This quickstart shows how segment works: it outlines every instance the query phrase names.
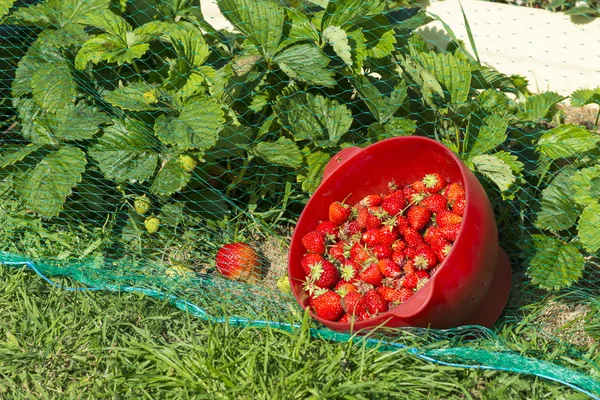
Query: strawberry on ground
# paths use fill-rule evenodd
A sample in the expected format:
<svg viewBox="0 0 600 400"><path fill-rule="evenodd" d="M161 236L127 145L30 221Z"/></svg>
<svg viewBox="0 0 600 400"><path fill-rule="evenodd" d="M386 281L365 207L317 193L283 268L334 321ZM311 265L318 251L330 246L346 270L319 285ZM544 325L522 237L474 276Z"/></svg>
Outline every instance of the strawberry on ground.
<svg viewBox="0 0 600 400"><path fill-rule="evenodd" d="M260 257L254 248L247 244L239 241L238 243L226 244L219 249L216 256L216 268L220 274L230 279L248 282L255 282L259 276L262 263Z"/></svg>
<svg viewBox="0 0 600 400"><path fill-rule="evenodd" d="M320 254L324 254L326 249L325 248L325 236L317 231L312 231L303 236L301 241L309 253Z"/></svg>
<svg viewBox="0 0 600 400"><path fill-rule="evenodd" d="M346 222L350 215L352 210L349 206L343 203L339 202L335 202L330 205L329 210L329 220L338 226Z"/></svg>
<svg viewBox="0 0 600 400"><path fill-rule="evenodd" d="M324 260L323 256L318 254L306 253L303 257L301 261L301 265L306 275L309 275L311 270L312 265L324 261Z"/></svg>
<svg viewBox="0 0 600 400"><path fill-rule="evenodd" d="M344 313L344 310L341 303L341 296L334 291L329 289L325 290L318 290L315 294L309 301L311 307L317 316L323 319L331 321L338 321Z"/></svg>

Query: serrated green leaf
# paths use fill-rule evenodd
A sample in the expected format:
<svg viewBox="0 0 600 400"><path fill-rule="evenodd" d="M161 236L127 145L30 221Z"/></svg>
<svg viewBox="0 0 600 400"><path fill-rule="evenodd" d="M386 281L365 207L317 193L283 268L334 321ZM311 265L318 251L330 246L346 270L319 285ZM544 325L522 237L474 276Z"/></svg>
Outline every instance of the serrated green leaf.
<svg viewBox="0 0 600 400"><path fill-rule="evenodd" d="M394 13L388 14L388 18L392 24L395 29L406 32L412 32L418 28L436 20L431 16L424 10L422 10L410 18L404 20L404 13L401 14L403 18L400 20L394 17Z"/></svg>
<svg viewBox="0 0 600 400"><path fill-rule="evenodd" d="M583 89L575 91L571 95L571 105L575 107L579 107L590 104L600 104L600 87L593 89Z"/></svg>
<svg viewBox="0 0 600 400"><path fill-rule="evenodd" d="M83 26L72 23L70 23L58 29L47 29L41 32L33 46L41 47L45 47L44 51L48 51L48 48L55 49L60 49L78 46L89 38L89 36L86 32ZM42 63L46 61L46 59L41 59Z"/></svg>
<svg viewBox="0 0 600 400"><path fill-rule="evenodd" d="M275 142L262 142L257 145L255 149L257 155L273 164L296 169L302 166L303 162L302 154L296 143L289 139L285 138L280 138Z"/></svg>
<svg viewBox="0 0 600 400"><path fill-rule="evenodd" d="M8 166L12 165L39 150L41 146L34 144L30 144L26 145L20 145L13 147L7 147L2 149L4 150L0 155L0 169L6 168Z"/></svg>
<svg viewBox="0 0 600 400"><path fill-rule="evenodd" d="M567 229L574 225L581 211L581 207L574 203L571 190L572 178L574 170L570 169L566 169L557 175L553 180L542 192L541 205L541 209L537 214L537 218L535 224L538 228L547 230L558 231Z"/></svg>
<svg viewBox="0 0 600 400"><path fill-rule="evenodd" d="M47 0L47 1L26 7L21 7L10 16L14 21L26 24L33 24L39 27L53 26L56 27L63 27L68 24L80 22L87 15L103 10L108 9L110 5L110 0Z"/></svg>
<svg viewBox="0 0 600 400"><path fill-rule="evenodd" d="M330 26L339 26L343 28L350 25L361 17L377 14L381 12L385 9L386 2L383 0L330 0L326 8L324 17L322 21L322 25L321 29L324 30Z"/></svg>
<svg viewBox="0 0 600 400"><path fill-rule="evenodd" d="M156 87L144 82L135 82L126 86L118 88L112 91L105 92L104 99L112 105L125 110L138 111L156 110L159 95Z"/></svg>
<svg viewBox="0 0 600 400"><path fill-rule="evenodd" d="M0 0L0 17L2 17L8 13L10 9L14 4L16 0Z"/></svg>
<svg viewBox="0 0 600 400"><path fill-rule="evenodd" d="M170 196L178 192L185 187L191 178L192 174L185 169L179 158L173 158L168 160L167 160L157 174L149 189L151 193L162 196Z"/></svg>
<svg viewBox="0 0 600 400"><path fill-rule="evenodd" d="M475 100L477 104L484 112L488 113L492 113L498 115L505 115L510 113L513 106L513 102L508 98L508 96L493 89L486 89L479 94Z"/></svg>
<svg viewBox="0 0 600 400"><path fill-rule="evenodd" d="M508 191L515 182L516 178L510 166L498 156L489 154L475 156L470 159L478 172L479 172L496 184L502 193L503 192Z"/></svg>
<svg viewBox="0 0 600 400"><path fill-rule="evenodd" d="M314 44L319 42L319 34L315 26L311 22L307 16L295 9L291 8L287 8L286 11L288 18L291 24L290 30L288 34L288 38L285 42L289 45L301 41L311 40Z"/></svg>
<svg viewBox="0 0 600 400"><path fill-rule="evenodd" d="M470 157L488 152L494 149L504 142L507 138L507 132L508 124L505 119L497 115L489 115L483 119L483 126L478 127L471 123L469 131L469 148L468 152Z"/></svg>
<svg viewBox="0 0 600 400"><path fill-rule="evenodd" d="M81 24L95 27L100 29L111 36L115 38L123 40L125 42L127 39L127 33L132 31L133 27L122 17L107 9L105 9L81 16L78 21Z"/></svg>
<svg viewBox="0 0 600 400"><path fill-rule="evenodd" d="M334 51L341 60L348 66L352 66L353 60L352 62L351 48L348 43L348 39L346 31L337 26L330 26L322 32L322 36L325 41L331 45Z"/></svg>
<svg viewBox="0 0 600 400"><path fill-rule="evenodd" d="M19 62L12 85L13 92L15 96L24 96L32 92L32 85L31 81L34 74L43 68L53 68L53 66L60 68L68 67L64 57L58 48L50 46L46 46L45 43L38 38L28 49L26 54ZM46 31L39 35L41 37ZM45 65L50 63L50 67Z"/></svg>
<svg viewBox="0 0 600 400"><path fill-rule="evenodd" d="M513 93L517 90L512 79L508 76L491 67L482 65L474 61L471 63L472 69L472 77L471 84L474 89L488 89L499 90L502 92L508 92Z"/></svg>
<svg viewBox="0 0 600 400"><path fill-rule="evenodd" d="M280 98L274 106L274 110L283 126L293 134L295 141L310 140L319 147L327 147L335 145L339 140L349 129L352 123L352 114L346 106L334 100L327 99L320 95L315 96L311 94L301 93L295 93L290 96Z"/></svg>
<svg viewBox="0 0 600 400"><path fill-rule="evenodd" d="M589 131L579 126L568 124L559 126L548 131L541 136L537 145L538 150L549 158L553 160L560 158L572 157L584 152L594 149L600 138Z"/></svg>
<svg viewBox="0 0 600 400"><path fill-rule="evenodd" d="M134 60L143 56L149 50L149 43L142 43L129 45L122 40L113 36L106 34L101 34L92 38L85 42L77 54L75 61L76 68L83 71L89 62L96 64L102 61L110 63L116 63L120 65L133 62Z"/></svg>
<svg viewBox="0 0 600 400"><path fill-rule="evenodd" d="M104 134L98 141L98 143L90 148L89 153L98 163L102 172L107 179L113 180L119 183L128 181L133 182L143 182L149 180L157 167L158 155L154 149L157 144L153 134L145 124L139 121L129 120L124 121L114 120L112 125L104 129Z"/></svg>
<svg viewBox="0 0 600 400"><path fill-rule="evenodd" d="M14 101L14 105L16 106L21 124L21 133L25 138L38 145L45 145L47 144L58 145L58 143L53 136L44 129L40 129L40 125L36 122L40 119L44 117L43 109L36 105L32 98L16 98Z"/></svg>
<svg viewBox="0 0 600 400"><path fill-rule="evenodd" d="M582 213L577 227L579 239L588 253L596 253L600 248L600 233L598 229L600 226L600 203L596 202L586 206Z"/></svg>
<svg viewBox="0 0 600 400"><path fill-rule="evenodd" d="M309 193L314 193L318 187L322 179L325 167L330 160L330 156L326 153L319 151L311 152L307 157L308 168L300 175L298 175L298 180L301 184L303 190Z"/></svg>
<svg viewBox="0 0 600 400"><path fill-rule="evenodd" d="M552 237L537 234L531 236L531 242L532 248L527 252L529 257L527 274L531 277L532 283L542 288L549 290L559 290L569 286L578 281L582 275L585 264L585 260L576 247L571 244Z"/></svg>
<svg viewBox="0 0 600 400"><path fill-rule="evenodd" d="M471 76L471 64L466 58L459 53L454 54L450 53L442 54L444 53L437 54L433 52L418 54L418 60L422 67L426 69L445 90L449 96L445 96L447 102L462 103L466 101L470 90Z"/></svg>
<svg viewBox="0 0 600 400"><path fill-rule="evenodd" d="M32 75L31 80L31 84L34 101L42 108L48 112L54 113L60 111L69 106L74 102L77 91L75 82L71 73L71 68L69 64L66 60L62 59L40 65Z"/></svg>
<svg viewBox="0 0 600 400"><path fill-rule="evenodd" d="M537 121L548 116L552 108L559 102L565 99L563 96L553 92L546 92L541 94L529 96L521 108L521 112L518 118L529 121Z"/></svg>
<svg viewBox="0 0 600 400"><path fill-rule="evenodd" d="M184 106L177 118L162 115L156 120L155 129L157 135L163 142L177 147L182 150L196 149L197 150L206 150L216 143L218 135L225 121L221 107L216 101L208 97L202 97L194 99Z"/></svg>
<svg viewBox="0 0 600 400"><path fill-rule="evenodd" d="M394 52L396 41L395 33L387 17L383 14L374 14L360 19L354 26L359 27L364 34L366 50L366 56L372 58L382 58L387 57Z"/></svg>
<svg viewBox="0 0 600 400"><path fill-rule="evenodd" d="M397 118L395 117L390 119L383 125L376 123L372 124L369 128L369 136L377 139L378 141L393 137L413 135L416 130L416 122L413 120L405 118Z"/></svg>
<svg viewBox="0 0 600 400"><path fill-rule="evenodd" d="M593 18L599 16L600 16L600 11L595 8L587 6L577 6L579 7L574 7L569 9L564 12L566 15L573 16L583 16Z"/></svg>
<svg viewBox="0 0 600 400"><path fill-rule="evenodd" d="M573 199L579 204L583 206L598 202L600 199L600 165L595 165L595 166L578 170L572 174L569 185L569 189Z"/></svg>
<svg viewBox="0 0 600 400"><path fill-rule="evenodd" d="M183 202L176 202L172 203L168 203L161 207L160 216L161 224L175 227L179 225L185 217L185 212L184 210L185 206Z"/></svg>
<svg viewBox="0 0 600 400"><path fill-rule="evenodd" d="M58 216L67 198L72 192L72 188L81 180L87 161L84 152L80 149L65 145L56 151L50 153L33 168L18 176L15 183L15 190L26 206L42 216L50 218Z"/></svg>
<svg viewBox="0 0 600 400"><path fill-rule="evenodd" d="M216 0L222 14L241 32L259 48L261 52L265 57L270 58L274 55L277 48L282 37L285 14L284 8L271 2L251 0Z"/></svg>
<svg viewBox="0 0 600 400"><path fill-rule="evenodd" d="M407 85L403 80L399 80L394 87L392 81L378 82L372 83L367 76L362 75L356 77L351 80L354 87L365 102L370 110L380 123L383 124L394 115L403 103L407 95ZM383 89L383 94L379 88Z"/></svg>
<svg viewBox="0 0 600 400"><path fill-rule="evenodd" d="M348 42L351 49L351 53L355 71L360 72L364 65L364 61L367 57L368 52L366 45L366 40L361 28L348 32Z"/></svg>
<svg viewBox="0 0 600 400"><path fill-rule="evenodd" d="M177 31L171 34L171 42L178 57L171 62L169 73L169 82L177 89L183 88L194 73L201 67L208 57L210 53L208 45L200 33L195 31L183 32L185 31Z"/></svg>
<svg viewBox="0 0 600 400"><path fill-rule="evenodd" d="M61 141L74 141L91 139L101 130L99 125L110 122L110 119L103 113L94 108L86 106L82 102L76 106L71 106L56 114L48 114L36 119L36 132L40 133L43 132Z"/></svg>
<svg viewBox="0 0 600 400"><path fill-rule="evenodd" d="M337 84L333 77L334 72L326 69L330 59L323 53L321 49L311 44L299 44L286 49L274 57L273 61L277 63L283 72L293 79L315 85L319 85L328 87Z"/></svg>

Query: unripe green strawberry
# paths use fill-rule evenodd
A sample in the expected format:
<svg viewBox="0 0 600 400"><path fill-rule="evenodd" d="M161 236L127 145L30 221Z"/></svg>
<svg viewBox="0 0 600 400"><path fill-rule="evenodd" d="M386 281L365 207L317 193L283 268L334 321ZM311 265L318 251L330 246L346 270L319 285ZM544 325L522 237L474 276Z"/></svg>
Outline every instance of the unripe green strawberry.
<svg viewBox="0 0 600 400"><path fill-rule="evenodd" d="M145 195L144 195L135 199L134 204L135 211L140 215L144 215L145 214L149 211L152 206L150 199Z"/></svg>
<svg viewBox="0 0 600 400"><path fill-rule="evenodd" d="M180 155L179 159L182 164L184 168L187 172L191 172L196 168L197 164L197 162L192 156L188 155Z"/></svg>
<svg viewBox="0 0 600 400"><path fill-rule="evenodd" d="M160 224L160 219L157 217L151 216L153 217L148 217L144 222L145 227L147 231L151 234L155 233L159 230Z"/></svg>
<svg viewBox="0 0 600 400"><path fill-rule="evenodd" d="M291 289L288 277L289 276L285 275L278 278L276 284L278 288L282 293L289 294L291 293Z"/></svg>
<svg viewBox="0 0 600 400"><path fill-rule="evenodd" d="M195 276L196 275L195 271L189 268L182 264L178 263L174 264L165 271L166 275L172 278L191 278Z"/></svg>

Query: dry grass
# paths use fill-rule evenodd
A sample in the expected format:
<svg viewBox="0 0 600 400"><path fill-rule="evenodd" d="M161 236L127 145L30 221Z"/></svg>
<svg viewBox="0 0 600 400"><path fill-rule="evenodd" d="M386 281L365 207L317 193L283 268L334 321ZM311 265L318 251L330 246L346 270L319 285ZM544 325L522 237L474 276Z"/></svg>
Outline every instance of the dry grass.
<svg viewBox="0 0 600 400"><path fill-rule="evenodd" d="M574 124L583 126L589 130L593 130L596 120L600 106L593 104L582 107L574 107L564 104L559 104L558 108L563 115L564 122L568 124ZM596 125L596 132L600 132L600 127Z"/></svg>

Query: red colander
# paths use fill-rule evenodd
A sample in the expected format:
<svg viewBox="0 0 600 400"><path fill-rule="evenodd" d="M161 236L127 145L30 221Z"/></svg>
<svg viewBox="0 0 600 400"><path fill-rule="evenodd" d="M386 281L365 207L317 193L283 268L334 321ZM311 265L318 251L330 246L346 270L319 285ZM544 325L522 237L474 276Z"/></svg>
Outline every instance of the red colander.
<svg viewBox="0 0 600 400"><path fill-rule="evenodd" d="M499 247L496 223L490 202L481 184L464 163L449 149L435 140L417 136L407 136L384 140L363 149L355 147L346 148L331 159L325 169L322 183L308 202L299 219L292 238L289 254L288 269L292 293L303 308L308 307L309 299L302 286L306 277L300 263L305 250L300 240L307 233L315 229L320 221L328 220L329 204L346 199L347 204L353 205L369 194L386 192L388 184L393 179L402 188L427 174L439 172L450 180L463 183L466 194L466 206L459 234L448 256L427 284L406 301L394 308L371 319L354 323L352 329L365 330L383 325L389 327L427 327L439 329L468 325L479 325L490 327L499 317L507 302L511 284L511 266L505 251ZM334 331L351 331L351 325L321 319L311 312L311 316Z"/></svg>

